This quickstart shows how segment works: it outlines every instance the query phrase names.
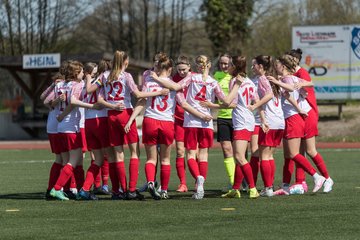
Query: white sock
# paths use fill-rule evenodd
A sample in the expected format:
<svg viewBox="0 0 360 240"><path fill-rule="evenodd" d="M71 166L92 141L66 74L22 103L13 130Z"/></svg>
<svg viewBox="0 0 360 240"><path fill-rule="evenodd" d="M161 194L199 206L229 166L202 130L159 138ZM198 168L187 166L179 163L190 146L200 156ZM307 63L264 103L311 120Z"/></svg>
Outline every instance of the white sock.
<svg viewBox="0 0 360 240"><path fill-rule="evenodd" d="M321 176L317 173L316 173L312 176L314 180L320 177Z"/></svg>

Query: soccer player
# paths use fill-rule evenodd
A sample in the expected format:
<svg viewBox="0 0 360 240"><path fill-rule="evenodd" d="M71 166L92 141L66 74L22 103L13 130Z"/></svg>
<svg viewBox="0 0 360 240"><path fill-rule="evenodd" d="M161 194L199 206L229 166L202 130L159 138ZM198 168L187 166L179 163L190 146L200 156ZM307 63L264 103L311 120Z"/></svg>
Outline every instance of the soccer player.
<svg viewBox="0 0 360 240"><path fill-rule="evenodd" d="M148 190L154 200L169 199L168 190L168 186L170 178L171 168L170 161L171 145L174 139L174 123L175 101L176 92L165 89L162 84L160 84L154 79L161 79L161 81L170 82L174 82L168 77L171 75L172 67L172 61L165 53L158 53L156 57L157 72L147 70L144 74L143 92L161 92L165 90L169 93L165 95L147 98L146 103L138 104L136 107L125 128L127 130L144 107L145 107L144 119L142 124L143 138L143 143L145 146L147 156L147 160L145 166L145 172L148 185ZM155 188L155 183L156 167L158 159L158 155L157 146L160 145L160 158L159 158L161 166L160 170L161 188L160 194Z"/></svg>
<svg viewBox="0 0 360 240"><path fill-rule="evenodd" d="M283 143L284 145L284 155L285 159L292 159L302 167L303 167L305 171L313 177L314 183L313 192L317 192L322 186L325 181L325 178L317 173L306 158L300 154L300 148L301 140L305 135L305 121L296 108L287 100L283 96L282 100L282 104L285 120L285 127ZM276 72L282 77L280 82L272 76L267 76L268 80L281 87L284 91L283 95L294 99L303 112L309 112L311 108L307 101L302 96L299 90L295 89L295 84L301 83L305 85L305 82L291 74L295 72L295 68L297 64L297 60L293 57L289 55L282 55L276 62ZM288 183L284 181L283 188L286 192L290 192ZM309 82L307 86L312 85Z"/></svg>
<svg viewBox="0 0 360 240"><path fill-rule="evenodd" d="M61 200L70 200L61 190L65 185L74 173L75 168L82 165L83 155L82 157L83 139L80 130L80 125L81 113L78 107L71 108L70 104L72 96L78 99L84 85L82 81L83 75L83 68L82 64L76 61L73 61L68 64L65 71L65 81L57 84L55 88L55 96L58 97L63 94L65 94L65 99L57 105L58 110L60 114L65 111L70 111L66 115L63 120L58 123L59 138L61 142L60 148L61 156L67 164L62 169L56 183L50 192L51 196ZM78 184L82 184L84 176L81 177L80 174L75 174L75 179Z"/></svg>
<svg viewBox="0 0 360 240"><path fill-rule="evenodd" d="M176 165L177 173L180 183L176 191L179 192L187 192L188 188L186 182L186 176L185 151L184 143L185 135L185 130L183 126L184 120L184 111L182 107L176 102L174 118L175 139L176 143ZM172 78L173 81L177 83L187 76L191 68L189 59L185 56L179 56L176 62L176 74ZM186 88L184 94L186 97Z"/></svg>
<svg viewBox="0 0 360 240"><path fill-rule="evenodd" d="M302 139L301 148L304 149L300 152L306 153L310 156L319 171L326 179L324 186L323 192L327 193L331 191L334 183L332 179L331 179L327 170L326 164L321 154L317 152L316 145L316 136L318 136L318 130L317 126L318 122L319 114L316 101L316 97L315 92L313 87L306 87L305 89L307 93L306 99L312 109L308 113L308 115L305 120L305 137L306 138ZM309 73L303 68L299 65L301 61L302 57L302 49L292 49L288 54L298 59L294 75L311 83L311 79ZM296 184L303 185L303 189L307 191L307 185L305 181L305 174L303 169L297 164L296 167Z"/></svg>
<svg viewBox="0 0 360 240"><path fill-rule="evenodd" d="M270 56L259 55L252 60L252 70L259 76L258 81L258 94L261 100L254 104L249 106L250 111L257 108L262 110L265 117L262 123L259 135L259 143L260 165L261 173L264 184L264 188L260 193L261 196L266 196L270 197L273 196L273 187L275 172L275 163L273 155L277 146L280 145L282 139L285 126L284 116L280 102L281 97L280 94L280 89L277 85L270 83L266 77L266 75L273 75L273 62Z"/></svg>
<svg viewBox="0 0 360 240"><path fill-rule="evenodd" d="M190 74L178 83L161 80L160 78L155 80L171 90L179 91L179 90L187 88L186 99L182 91L177 93L177 100L184 109L185 146L187 153L187 160L189 171L196 181L196 191L193 195L193 199L202 199L204 196L204 183L207 177L208 165L208 150L213 144L213 123L211 113L209 108L201 105L200 102L208 101L213 103L215 96L220 100L224 100L224 94L216 80L209 76L209 71L211 67L211 61L206 55L200 55L196 57L195 62L198 74Z"/></svg>
<svg viewBox="0 0 360 240"><path fill-rule="evenodd" d="M58 141L58 135L57 128L58 122L56 118L58 114L58 108L55 107L61 100L65 98L65 95L63 94L56 99L54 99L55 94L54 89L58 82L64 81L64 71L66 67L67 62L63 62L61 67L59 73L53 77L53 83L41 94L40 99L44 101L44 103L49 109L46 128L51 149L51 150L55 155L55 160L51 167L49 176L48 187L45 195L45 199L50 200L54 198L50 194L51 189L53 188L59 175L63 165L63 160L62 160L59 148L60 143Z"/></svg>
<svg viewBox="0 0 360 240"><path fill-rule="evenodd" d="M232 108L223 108L218 111L217 120L217 140L220 144L223 152L225 169L229 180L230 187L227 187L226 192L231 189L231 188L234 183L235 166L235 162L233 157L233 153L232 142L233 138L232 133L233 133L232 112ZM214 79L216 79L225 95L228 95L230 82L232 78L231 74L229 72L229 68L232 66L231 57L229 54L220 54L218 61L218 70L214 74Z"/></svg>
<svg viewBox="0 0 360 240"><path fill-rule="evenodd" d="M161 92L144 93L139 91L130 73L125 71L129 63L129 57L124 51L115 51L111 70L103 73L93 85L88 80L86 87L88 93L92 93L99 88L104 88L104 98L99 97L98 101L108 108L109 137L111 146L115 155L114 162L109 162L110 177L112 182L112 200L135 199L142 200L143 196L136 190L136 186L138 178L139 161L138 154L138 141L139 139L135 122L132 124L129 132L125 132L124 128L130 117L133 111L133 107L131 103L131 93L138 98L161 95ZM129 190L128 192L124 156L124 152L123 145L127 143L130 150L129 179ZM123 192L119 191L120 186ZM120 106L123 105L124 109Z"/></svg>
<svg viewBox="0 0 360 240"><path fill-rule="evenodd" d="M241 182L241 176L244 176L249 186L249 198L257 198L259 194L256 189L251 167L247 161L245 155L248 143L250 140L255 127L255 119L253 114L247 107L252 101L256 101L258 98L255 84L250 79L246 77L246 58L242 56L234 56L232 60L234 67L231 71L232 79L230 85L230 93L223 101L225 106L229 106L232 104L237 104L232 113L232 119L234 128L233 137L234 156L236 160L235 176L234 183L231 190L221 196L225 198L240 198L240 194L239 190Z"/></svg>

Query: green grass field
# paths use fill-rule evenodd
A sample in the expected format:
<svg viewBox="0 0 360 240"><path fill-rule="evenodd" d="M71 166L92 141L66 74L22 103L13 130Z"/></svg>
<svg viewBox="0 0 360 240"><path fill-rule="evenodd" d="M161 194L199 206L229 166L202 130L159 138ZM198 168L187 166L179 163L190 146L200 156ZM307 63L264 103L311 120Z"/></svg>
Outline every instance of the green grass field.
<svg viewBox="0 0 360 240"><path fill-rule="evenodd" d="M71 201L44 201L44 195L47 185L48 173L52 163L52 155L46 150L0 150L0 239L196 239L337 239L360 239L360 188L359 175L360 165L359 150L320 150L327 163L329 171L335 182L334 189L329 195L321 193L292 196L282 196L252 200L244 192L241 199L220 199L221 190L226 184L225 170L223 166L221 149L212 149L210 153L208 179L205 185L205 199L197 201L190 198L192 193L180 194L174 192L178 183L176 171L173 165L170 186L170 200L154 201L147 192L145 201L111 201L106 196L95 202ZM281 151L277 155L277 164L276 185L281 183L282 162ZM139 184L145 183L144 172L144 155L143 153ZM194 180L188 175L188 184L192 190ZM309 186L312 190L312 180L308 177ZM262 188L261 176L257 187ZM89 160L84 164L87 169Z"/></svg>

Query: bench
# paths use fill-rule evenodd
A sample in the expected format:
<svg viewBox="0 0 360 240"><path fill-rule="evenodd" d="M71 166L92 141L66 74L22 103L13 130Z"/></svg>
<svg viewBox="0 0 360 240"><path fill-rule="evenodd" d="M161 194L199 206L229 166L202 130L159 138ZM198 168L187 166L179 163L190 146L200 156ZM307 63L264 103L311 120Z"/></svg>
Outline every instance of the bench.
<svg viewBox="0 0 360 240"><path fill-rule="evenodd" d="M318 106L325 106L323 105L330 106L328 105L333 106L338 106L338 112L337 117L338 119L342 119L343 115L342 114L342 107L348 103L344 100L318 100L317 103Z"/></svg>

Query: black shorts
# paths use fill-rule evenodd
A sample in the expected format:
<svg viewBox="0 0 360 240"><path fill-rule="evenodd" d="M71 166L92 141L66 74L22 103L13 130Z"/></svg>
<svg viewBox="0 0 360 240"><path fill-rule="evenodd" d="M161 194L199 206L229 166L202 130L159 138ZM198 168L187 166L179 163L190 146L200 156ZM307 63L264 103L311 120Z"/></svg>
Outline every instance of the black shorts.
<svg viewBox="0 0 360 240"><path fill-rule="evenodd" d="M232 119L218 118L217 121L217 140L218 142L225 141L232 141L233 137L233 126Z"/></svg>

